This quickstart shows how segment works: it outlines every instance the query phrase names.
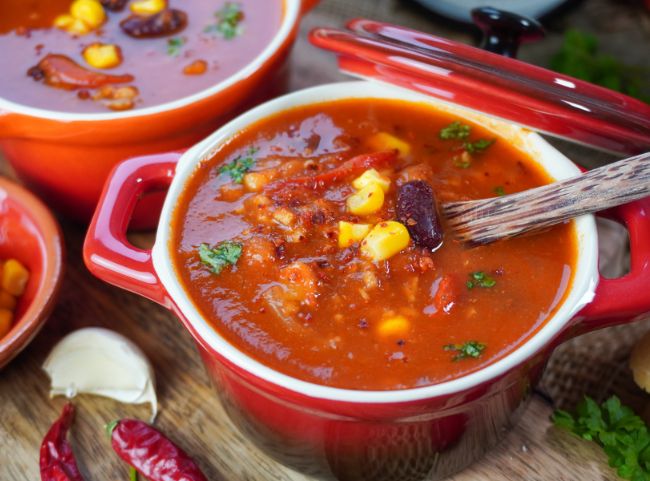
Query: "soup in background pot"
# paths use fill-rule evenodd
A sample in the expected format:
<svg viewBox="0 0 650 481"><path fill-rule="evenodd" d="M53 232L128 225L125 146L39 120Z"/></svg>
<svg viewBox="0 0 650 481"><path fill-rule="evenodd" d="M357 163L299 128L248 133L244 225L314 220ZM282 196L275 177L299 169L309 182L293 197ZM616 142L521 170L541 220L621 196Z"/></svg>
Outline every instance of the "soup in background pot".
<svg viewBox="0 0 650 481"><path fill-rule="evenodd" d="M530 338L561 305L573 279L577 239L571 222L540 233L471 249L459 244L434 212L438 202L476 199L514 193L552 181L529 156L482 127L421 104L382 99L349 99L295 108L258 121L219 149L212 159L202 162L186 185L174 215L170 253L181 282L201 314L234 346L275 370L303 380L333 387L370 390L402 389L435 384L468 374L500 359Z"/></svg>
<svg viewBox="0 0 650 481"><path fill-rule="evenodd" d="M58 111L75 112L99 112L127 110L158 105L191 95L210 87L230 77L258 56L276 35L282 20L283 0L168 0L4 0L0 7L0 96L23 105Z"/></svg>

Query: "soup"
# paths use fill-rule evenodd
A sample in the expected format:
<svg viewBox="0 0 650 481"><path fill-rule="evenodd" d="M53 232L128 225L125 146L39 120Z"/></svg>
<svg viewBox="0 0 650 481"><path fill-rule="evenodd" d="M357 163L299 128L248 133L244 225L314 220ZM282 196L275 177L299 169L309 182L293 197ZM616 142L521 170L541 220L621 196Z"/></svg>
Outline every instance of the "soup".
<svg viewBox="0 0 650 481"><path fill-rule="evenodd" d="M148 107L176 100L204 90L230 77L258 56L276 35L282 20L283 0L183 0L75 0L4 0L0 7L0 96L17 103L52 110L72 112L101 112Z"/></svg>
<svg viewBox="0 0 650 481"><path fill-rule="evenodd" d="M454 379L493 363L529 339L560 306L571 284L576 257L576 236L571 222L538 234L473 248L458 243L435 212L437 203L509 194L550 182L549 177L525 154L483 128L420 104L378 99L348 99L292 109L257 122L227 143L209 160L202 162L188 181L174 213L170 251L177 274L199 312L230 343L267 366L294 377L319 384L349 389L382 390L419 387Z"/></svg>

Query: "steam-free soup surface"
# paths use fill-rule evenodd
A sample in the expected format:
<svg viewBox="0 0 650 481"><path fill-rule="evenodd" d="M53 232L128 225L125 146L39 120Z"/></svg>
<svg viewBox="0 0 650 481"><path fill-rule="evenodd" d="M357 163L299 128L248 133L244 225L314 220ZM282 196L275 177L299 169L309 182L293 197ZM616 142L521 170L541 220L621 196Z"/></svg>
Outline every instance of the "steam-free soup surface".
<svg viewBox="0 0 650 481"><path fill-rule="evenodd" d="M575 260L575 236L572 224L561 225L535 235L475 248L462 246L445 230L441 248L420 246L411 232L419 218L403 220L395 206L409 185L430 186L439 202L474 199L509 194L549 182L549 178L528 156L481 127L421 105L387 100L353 99L297 108L260 121L229 142L211 159L200 164L187 185L175 212L170 253L182 284L201 314L233 345L259 361L286 374L315 383L351 389L394 389L429 385L456 378L494 362L525 342L559 308L571 283ZM359 178L382 185L383 201L358 199L364 184ZM391 228L398 234L382 245L381 234Z"/></svg>
<svg viewBox="0 0 650 481"><path fill-rule="evenodd" d="M165 34L136 38L126 34L120 23L130 16L135 16L130 7L139 0L122 1L123 7L115 12L104 6L105 20L98 27L90 28L87 33L79 34L53 26L59 16L68 15L73 2L69 0L2 0L0 7L0 96L18 103L51 110L75 112L106 112L111 110L129 110L166 103L199 92L228 78L253 60L271 41L279 29L283 13L283 0L167 0L166 9L179 11L186 15L186 23L180 30ZM35 74L35 67L49 55L63 56L94 75L132 76L124 81L104 84L100 87L53 86ZM98 68L89 63L83 50L95 43L116 46L121 52L119 65L107 68ZM119 87L132 87L136 90L126 89L116 96L114 92ZM131 104L123 100L130 92L134 92ZM105 0L105 6L117 0Z"/></svg>

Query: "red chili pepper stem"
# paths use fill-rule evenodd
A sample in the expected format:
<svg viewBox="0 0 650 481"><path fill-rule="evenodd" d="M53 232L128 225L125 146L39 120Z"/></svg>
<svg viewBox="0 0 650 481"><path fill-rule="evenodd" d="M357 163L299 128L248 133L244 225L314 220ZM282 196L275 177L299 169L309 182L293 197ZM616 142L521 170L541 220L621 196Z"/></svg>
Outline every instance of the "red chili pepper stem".
<svg viewBox="0 0 650 481"><path fill-rule="evenodd" d="M119 420L114 420L108 423L104 426L106 431L109 438L109 440L114 430L118 424L119 422Z"/></svg>

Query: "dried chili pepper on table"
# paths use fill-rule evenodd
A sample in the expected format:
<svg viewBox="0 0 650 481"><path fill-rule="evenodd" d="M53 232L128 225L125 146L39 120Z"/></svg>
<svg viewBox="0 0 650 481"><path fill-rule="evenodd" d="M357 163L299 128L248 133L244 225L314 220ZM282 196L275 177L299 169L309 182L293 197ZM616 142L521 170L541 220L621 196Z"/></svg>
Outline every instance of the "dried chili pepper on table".
<svg viewBox="0 0 650 481"><path fill-rule="evenodd" d="M132 419L124 419L110 423L107 427L110 436L113 449L122 459L151 481L207 481L207 479L193 460L180 448L156 429L144 422Z"/></svg>
<svg viewBox="0 0 650 481"><path fill-rule="evenodd" d="M40 472L42 481L84 481L79 470L70 444L67 440L67 434L72 422L74 415L74 407L71 403L67 403L64 407L61 416L51 427L43 439L40 450Z"/></svg>

